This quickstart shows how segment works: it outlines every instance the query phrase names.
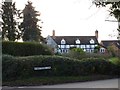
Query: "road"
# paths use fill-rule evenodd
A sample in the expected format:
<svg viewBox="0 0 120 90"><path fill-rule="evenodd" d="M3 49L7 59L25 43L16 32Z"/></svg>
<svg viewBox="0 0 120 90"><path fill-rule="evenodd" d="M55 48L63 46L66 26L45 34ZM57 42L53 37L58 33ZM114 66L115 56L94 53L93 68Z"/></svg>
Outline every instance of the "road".
<svg viewBox="0 0 120 90"><path fill-rule="evenodd" d="M119 90L117 89L119 85L117 84L119 84L118 81L120 80L116 79L108 79L110 80L106 80L92 81L84 82L72 83L62 84L54 85L50 85L36 86L31 86L17 87L3 87L3 89L1 90L13 90L11 89L18 90L33 90L37 89L38 90L40 88L44 89L43 88L45 89L46 88L52 88L53 89L58 88L62 88L60 89L65 88L74 88L72 89L79 88L108 88L110 89L104 89L106 90ZM101 89L103 90L105 90L103 89ZM112 89L113 88L115 89Z"/></svg>

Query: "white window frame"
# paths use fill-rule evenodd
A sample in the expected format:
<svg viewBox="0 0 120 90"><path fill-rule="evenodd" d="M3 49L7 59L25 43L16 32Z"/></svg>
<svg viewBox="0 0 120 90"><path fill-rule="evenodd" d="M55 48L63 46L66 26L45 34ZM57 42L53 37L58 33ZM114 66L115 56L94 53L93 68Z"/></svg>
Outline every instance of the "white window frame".
<svg viewBox="0 0 120 90"><path fill-rule="evenodd" d="M76 42L76 44L80 44L80 40L78 39L74 42Z"/></svg>
<svg viewBox="0 0 120 90"><path fill-rule="evenodd" d="M90 44L94 44L95 42L92 38L90 41Z"/></svg>
<svg viewBox="0 0 120 90"><path fill-rule="evenodd" d="M61 41L61 44L66 44L66 42L63 38Z"/></svg>

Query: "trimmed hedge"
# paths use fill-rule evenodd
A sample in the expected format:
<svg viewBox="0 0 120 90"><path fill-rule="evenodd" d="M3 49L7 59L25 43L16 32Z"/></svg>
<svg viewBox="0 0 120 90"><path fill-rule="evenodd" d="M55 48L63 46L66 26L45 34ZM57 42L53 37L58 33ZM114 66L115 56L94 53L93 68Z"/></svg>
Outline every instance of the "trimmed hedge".
<svg viewBox="0 0 120 90"><path fill-rule="evenodd" d="M107 61L103 59L94 59L92 58L84 60L79 60L67 58L59 56L37 56L19 57L15 57L7 55L3 55L3 65L2 69L3 73L2 72L3 80L8 80L21 78L32 77L52 76L71 76L88 75L98 74L109 75L118 75L118 71L119 71L118 67L108 61ZM53 67L49 70L46 70L36 71L35 72L34 67L47 67L45 66L49 66Z"/></svg>
<svg viewBox="0 0 120 90"><path fill-rule="evenodd" d="M39 55L51 55L52 53L52 52L49 47L48 47L45 45L39 44L41 43L37 43L33 42L35 43L31 42L17 42L3 41L2 44L2 52L3 54L7 54L15 56L24 56Z"/></svg>

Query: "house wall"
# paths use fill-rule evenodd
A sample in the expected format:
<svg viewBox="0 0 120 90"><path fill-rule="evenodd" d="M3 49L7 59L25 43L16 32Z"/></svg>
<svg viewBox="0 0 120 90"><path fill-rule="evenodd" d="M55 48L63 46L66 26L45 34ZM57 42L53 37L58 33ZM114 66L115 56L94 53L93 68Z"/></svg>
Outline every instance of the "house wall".
<svg viewBox="0 0 120 90"><path fill-rule="evenodd" d="M88 53L94 52L94 48L99 45L95 44L89 45L91 44L83 45L81 44L77 45L64 45L60 44L62 45L58 45L59 51L61 53L68 53L70 48L73 47L80 48L84 50L86 52L90 52Z"/></svg>
<svg viewBox="0 0 120 90"><path fill-rule="evenodd" d="M58 52L57 51L57 45L53 39L49 36L46 38L47 44L47 45L51 47L54 53Z"/></svg>

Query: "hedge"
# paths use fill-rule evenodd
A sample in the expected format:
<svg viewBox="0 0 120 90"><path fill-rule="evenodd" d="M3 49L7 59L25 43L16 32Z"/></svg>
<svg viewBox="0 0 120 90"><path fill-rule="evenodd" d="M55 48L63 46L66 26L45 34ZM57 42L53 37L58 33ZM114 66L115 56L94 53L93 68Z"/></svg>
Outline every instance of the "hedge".
<svg viewBox="0 0 120 90"><path fill-rule="evenodd" d="M51 76L71 76L88 75L98 74L109 75L117 75L119 70L118 67L108 61L107 61L103 59L92 59L94 58L83 60L79 60L67 58L59 56L44 56L46 55L37 56L19 57L15 57L8 55L3 55L3 65L2 69L3 73L3 80L8 80L20 78L34 77ZM36 71L35 72L34 67L48 67L46 66L51 66L51 69L49 70L42 70Z"/></svg>
<svg viewBox="0 0 120 90"><path fill-rule="evenodd" d="M2 52L3 54L7 54L15 56L24 56L39 55L51 55L52 53L51 49L45 45L38 43L33 42L35 43L32 42L17 42L3 41L2 44Z"/></svg>

